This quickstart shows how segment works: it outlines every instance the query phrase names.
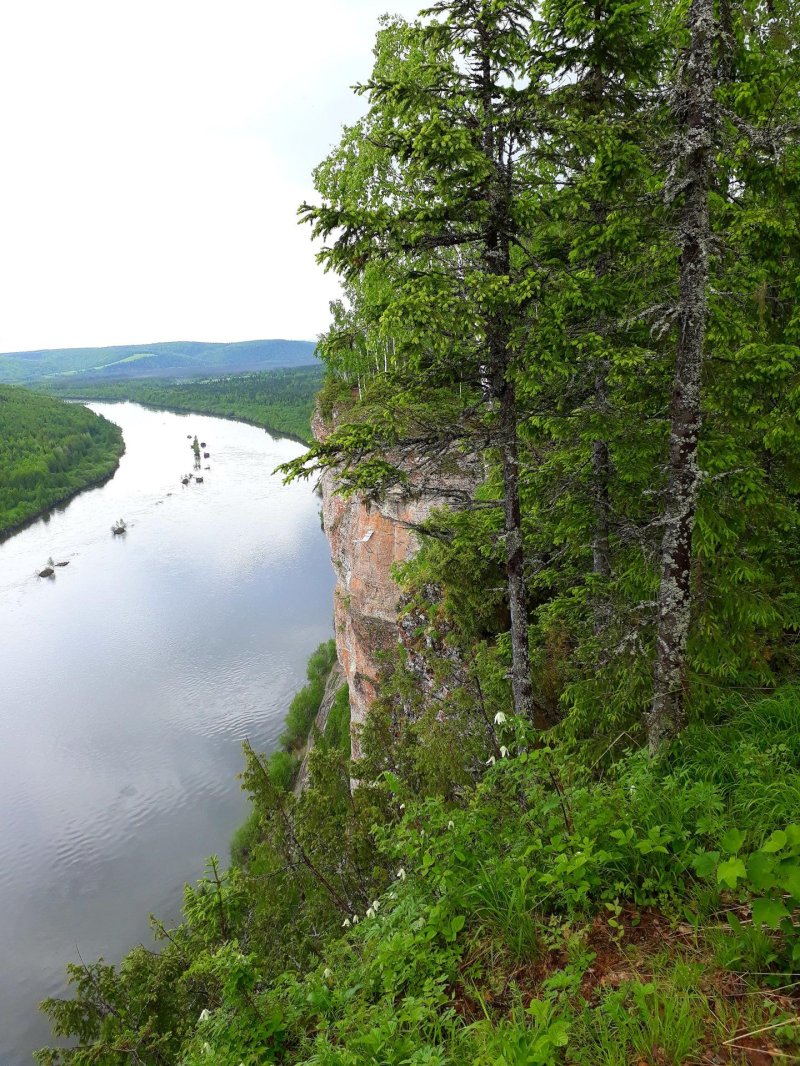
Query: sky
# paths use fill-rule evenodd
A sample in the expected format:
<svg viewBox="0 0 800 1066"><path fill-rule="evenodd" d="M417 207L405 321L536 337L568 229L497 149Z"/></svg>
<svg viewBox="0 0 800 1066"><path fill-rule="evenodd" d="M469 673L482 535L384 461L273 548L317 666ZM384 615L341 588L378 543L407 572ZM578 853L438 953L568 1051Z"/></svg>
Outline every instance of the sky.
<svg viewBox="0 0 800 1066"><path fill-rule="evenodd" d="M369 76L378 18L387 11L413 17L421 4L415 0L1 0L0 21L0 352L41 348L191 340L224 341L275 337L313 339L328 325L328 302L338 294L337 281L316 265L308 227L297 225L297 205L313 195L311 172L366 105L349 87Z"/></svg>

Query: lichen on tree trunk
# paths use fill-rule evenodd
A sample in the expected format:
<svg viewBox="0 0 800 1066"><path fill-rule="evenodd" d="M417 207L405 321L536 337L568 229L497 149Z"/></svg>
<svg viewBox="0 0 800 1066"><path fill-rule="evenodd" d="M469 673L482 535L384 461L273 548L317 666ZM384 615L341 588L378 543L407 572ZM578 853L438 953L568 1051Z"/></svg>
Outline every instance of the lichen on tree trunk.
<svg viewBox="0 0 800 1066"><path fill-rule="evenodd" d="M682 185L684 189L679 231L680 240L678 331L675 374L673 383L664 533L662 545L656 658L653 701L646 716L648 746L652 755L681 729L685 718L687 651L692 605L692 542L700 477L698 450L701 427L701 374L706 337L709 238L710 234L709 197L712 161L714 111L712 54L714 31L713 0L693 0L689 13L690 44L685 61L679 103L683 132L678 144L684 160Z"/></svg>

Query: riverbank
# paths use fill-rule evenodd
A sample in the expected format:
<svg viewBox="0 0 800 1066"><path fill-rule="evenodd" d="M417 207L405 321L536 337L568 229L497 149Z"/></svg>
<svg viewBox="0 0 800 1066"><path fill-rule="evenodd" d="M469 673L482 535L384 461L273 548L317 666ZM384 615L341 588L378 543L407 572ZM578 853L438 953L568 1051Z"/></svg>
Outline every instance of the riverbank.
<svg viewBox="0 0 800 1066"><path fill-rule="evenodd" d="M60 399L14 386L0 386L0 543L65 504L85 490L102 485L115 475L125 448L122 432L117 425L82 406L68 404Z"/></svg>
<svg viewBox="0 0 800 1066"><path fill-rule="evenodd" d="M274 436L289 440L306 446L311 443L310 435L306 438L275 425L267 423L266 421L210 409L201 409L199 405L190 405L182 406L157 402L148 402L131 398L110 399L106 397L93 396L84 398L81 402L94 402L110 404L120 404L133 402L146 409L154 411L163 411L175 414L186 414L209 415L263 430ZM68 397L74 400L78 398Z"/></svg>
<svg viewBox="0 0 800 1066"><path fill-rule="evenodd" d="M308 655L331 634L332 573L318 517L319 501L308 484L285 486L273 470L303 449L246 424L200 415L178 415L123 404L91 407L122 426L127 448L115 477L0 545L0 672L2 683L0 726L0 935L6 958L0 969L0 1064L22 1066L49 1040L50 1027L36 1005L47 996L65 995L64 963L101 956L116 963L138 943L153 947L149 913L171 923L179 919L184 883L201 875L206 853L226 856L232 833L249 812L236 775L242 769L241 742L246 736L260 752L277 749L292 696L305 684ZM203 484L181 486L181 474L193 468L189 432L208 442L213 456ZM70 563L51 580L35 579L49 557ZM126 536L112 537L109 526L121 515L129 525Z"/></svg>
<svg viewBox="0 0 800 1066"><path fill-rule="evenodd" d="M114 382L96 381L78 385L61 383L53 388L62 398L104 402L135 402L145 407L179 413L209 414L261 428L272 434L307 444L311 442L310 419L315 396L322 383L322 373L317 365L249 374L239 374L221 378L180 382L163 379L152 379Z"/></svg>

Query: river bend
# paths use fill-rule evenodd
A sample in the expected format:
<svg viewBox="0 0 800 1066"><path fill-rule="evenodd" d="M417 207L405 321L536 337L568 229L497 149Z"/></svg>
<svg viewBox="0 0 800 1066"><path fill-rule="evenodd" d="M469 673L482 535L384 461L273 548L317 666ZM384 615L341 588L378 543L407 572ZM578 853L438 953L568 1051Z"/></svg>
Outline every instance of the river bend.
<svg viewBox="0 0 800 1066"><path fill-rule="evenodd" d="M283 486L274 466L299 454L303 447L250 426L207 416L173 414L129 404L89 405L122 427L127 449L115 477L0 545L0 1064L14 1066L31 1063L31 1051L49 1040L49 1026L35 1005L44 996L63 993L65 962L102 956L113 962L139 940L150 944L149 912L171 922L178 915L183 881L202 874L204 856L216 852L227 861L229 836L247 812L237 780L244 737L266 752L275 748L288 702L303 682L307 656L332 633L331 600L333 577L318 514L320 504L308 484ZM194 469L189 434L207 444L202 484L181 485L181 476ZM35 576L49 558L67 564L50 580ZM125 536L112 536L110 526L120 516L129 524Z"/></svg>

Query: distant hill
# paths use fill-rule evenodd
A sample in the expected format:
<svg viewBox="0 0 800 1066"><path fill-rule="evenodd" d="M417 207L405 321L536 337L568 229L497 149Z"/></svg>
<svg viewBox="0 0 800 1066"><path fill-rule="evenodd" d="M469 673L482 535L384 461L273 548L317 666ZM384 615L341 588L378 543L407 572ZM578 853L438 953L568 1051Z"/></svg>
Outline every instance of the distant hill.
<svg viewBox="0 0 800 1066"><path fill-rule="evenodd" d="M194 342L163 342L150 344L87 348L52 349L0 354L0 383L31 383L88 377L93 379L118 380L164 377L184 378L206 373L215 374L265 370L316 364L315 343L308 341L271 339L226 343Z"/></svg>

